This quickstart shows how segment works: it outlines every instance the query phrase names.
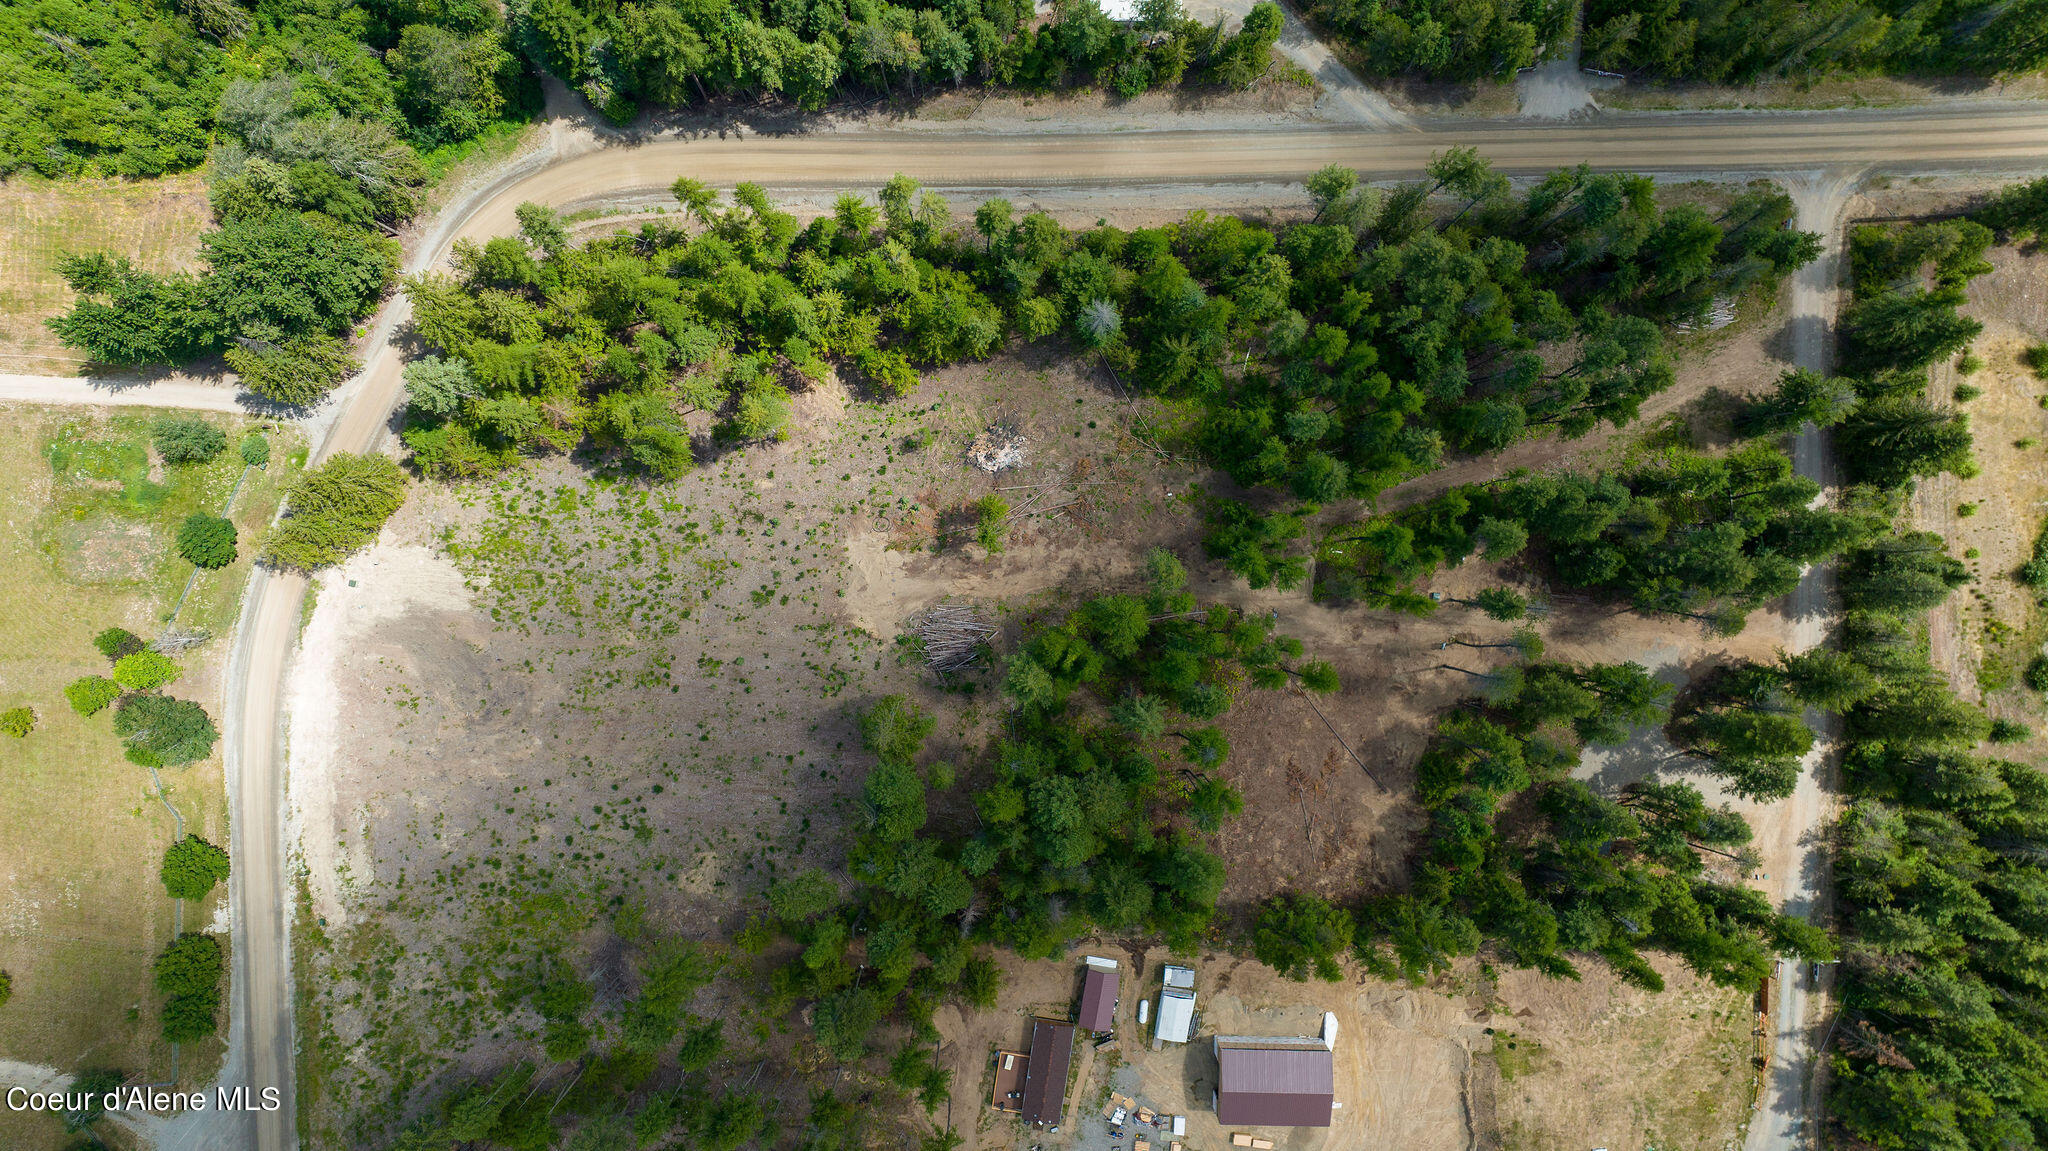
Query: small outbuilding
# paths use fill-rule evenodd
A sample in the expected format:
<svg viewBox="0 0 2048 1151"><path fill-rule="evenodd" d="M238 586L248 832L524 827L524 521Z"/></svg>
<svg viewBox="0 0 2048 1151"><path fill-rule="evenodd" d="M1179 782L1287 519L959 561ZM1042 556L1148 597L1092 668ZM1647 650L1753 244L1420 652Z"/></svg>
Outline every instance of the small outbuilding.
<svg viewBox="0 0 2048 1151"><path fill-rule="evenodd" d="M1214 1097L1218 1122L1226 1126L1288 1126L1329 1127L1336 1104L1334 1088L1334 1054L1322 1037L1218 1036L1213 1043L1219 1066L1218 1085Z"/></svg>
<svg viewBox="0 0 2048 1151"><path fill-rule="evenodd" d="M1165 965L1162 974L1162 989L1159 1001L1158 1024L1154 1032L1155 1041L1185 1044L1190 1041L1193 1032L1196 995L1194 991L1195 973L1191 968L1175 965Z"/></svg>
<svg viewBox="0 0 2048 1151"><path fill-rule="evenodd" d="M1192 1035L1196 992L1168 986L1162 989L1159 1002L1158 1021L1154 1036L1161 1041L1182 1044L1188 1043Z"/></svg>
<svg viewBox="0 0 2048 1151"><path fill-rule="evenodd" d="M1119 964L1114 960L1089 955L1085 960L1078 1024L1081 1029L1098 1034L1113 1031L1120 979Z"/></svg>
<svg viewBox="0 0 2048 1151"><path fill-rule="evenodd" d="M1075 1044L1075 1025L1064 1022L1035 1018L1032 1022L1032 1033L1024 1081L1021 1117L1027 1124L1057 1126L1064 1113L1068 1076Z"/></svg>

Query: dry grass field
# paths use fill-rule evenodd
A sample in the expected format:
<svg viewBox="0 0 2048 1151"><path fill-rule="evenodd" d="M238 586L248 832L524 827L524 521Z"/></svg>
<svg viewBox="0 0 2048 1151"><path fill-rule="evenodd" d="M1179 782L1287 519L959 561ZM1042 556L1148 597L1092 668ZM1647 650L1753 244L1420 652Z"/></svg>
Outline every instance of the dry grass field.
<svg viewBox="0 0 2048 1151"><path fill-rule="evenodd" d="M171 550L176 524L197 507L219 508L244 469L233 448L210 464L168 470L146 449L151 412L9 407L4 414L11 433L0 440L0 512L9 526L0 548L0 707L31 705L40 719L31 735L0 748L9 786L0 795L0 886L7 898L0 928L0 967L13 977L14 995L0 1012L0 1059L70 1072L83 1067L119 1067L136 1082L169 1080L172 1052L160 1039L149 962L174 932L175 909L156 875L175 822L156 797L147 771L126 761L107 713L84 719L69 709L60 689L72 679L107 668L91 641L99 630L117 624L149 639L159 635L193 568ZM272 516L296 440L274 435L271 469L250 475L235 503L234 517L243 529L243 560L196 580L176 627L224 635L233 624L255 531ZM225 799L218 755L204 762L161 771L169 796L192 833L227 844ZM223 644L215 640L181 657L188 671L170 693L202 701L217 718ZM0 1146L29 1149L56 1145L62 1135L53 1119L0 1113ZM218 1040L184 1047L177 1066L182 1085L204 1080L220 1057ZM187 930L215 925L225 888L183 911ZM246 421L221 421L236 442Z"/></svg>
<svg viewBox="0 0 2048 1151"><path fill-rule="evenodd" d="M203 181L197 173L148 181L74 181L60 183L21 177L0 182L0 372L71 374L83 361L82 355L62 345L42 322L69 307L72 296L55 270L58 259L68 252L105 251L128 257L145 270L168 271L191 267L198 253L198 236L210 223L210 211Z"/></svg>

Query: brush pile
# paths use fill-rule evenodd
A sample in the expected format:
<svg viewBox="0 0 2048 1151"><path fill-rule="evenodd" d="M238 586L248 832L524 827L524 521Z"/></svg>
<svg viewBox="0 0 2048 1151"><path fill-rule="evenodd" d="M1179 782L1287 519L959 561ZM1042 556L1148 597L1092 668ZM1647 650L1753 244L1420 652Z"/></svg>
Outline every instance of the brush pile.
<svg viewBox="0 0 2048 1151"><path fill-rule="evenodd" d="M998 627L982 618L972 607L962 604L940 604L929 609L911 622L911 631L922 640L928 666L936 673L943 674L963 670L979 663L988 644L999 631Z"/></svg>

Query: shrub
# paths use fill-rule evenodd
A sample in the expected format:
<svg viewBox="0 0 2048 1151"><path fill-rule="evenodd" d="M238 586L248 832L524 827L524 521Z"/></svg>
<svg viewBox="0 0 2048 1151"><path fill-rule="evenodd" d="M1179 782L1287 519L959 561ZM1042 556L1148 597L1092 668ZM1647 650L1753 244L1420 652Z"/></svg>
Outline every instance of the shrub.
<svg viewBox="0 0 2048 1151"><path fill-rule="evenodd" d="M109 627L96 636L94 642L97 649L110 661L117 661L126 656L143 650L146 646L143 640L126 630L118 627Z"/></svg>
<svg viewBox="0 0 2048 1151"><path fill-rule="evenodd" d="M36 712L26 705L0 711L0 732L19 738L25 737L33 731L37 720Z"/></svg>
<svg viewBox="0 0 2048 1151"><path fill-rule="evenodd" d="M208 421L196 416L180 415L160 418L154 425L152 441L159 456L167 463L199 463L209 461L226 449L225 433Z"/></svg>
<svg viewBox="0 0 2048 1151"><path fill-rule="evenodd" d="M195 900L204 898L216 884L226 880L230 872L230 860L226 851L200 838L188 835L167 847L160 870L160 877L169 894L176 899Z"/></svg>
<svg viewBox="0 0 2048 1151"><path fill-rule="evenodd" d="M2034 732L2026 725L2009 719L1994 719L1991 724L1987 738L1994 743L2005 743L2022 742L2031 738Z"/></svg>
<svg viewBox="0 0 2048 1151"><path fill-rule="evenodd" d="M169 1042L188 1042L215 1034L224 964L219 944L211 936L188 932L175 938L157 958L154 965L154 976L157 989L168 996L162 1014L162 1035Z"/></svg>
<svg viewBox="0 0 2048 1151"><path fill-rule="evenodd" d="M63 692L72 707L80 716L92 716L110 705L122 694L118 684L103 676L89 675L80 678L67 685Z"/></svg>
<svg viewBox="0 0 2048 1151"><path fill-rule="evenodd" d="M405 476L398 464L383 456L340 453L296 482L289 495L289 513L269 538L263 553L265 560L279 567L308 570L337 563L370 542L404 500Z"/></svg>
<svg viewBox="0 0 2048 1151"><path fill-rule="evenodd" d="M1965 383L1956 386L1953 393L1954 398L1957 403L1969 403L1982 395L1982 389L1974 385Z"/></svg>
<svg viewBox="0 0 2048 1151"><path fill-rule="evenodd" d="M135 691L152 691L175 681L181 677L183 671L176 662L157 652L145 649L124 656L116 661L113 671L113 679L123 687Z"/></svg>
<svg viewBox="0 0 2048 1151"><path fill-rule="evenodd" d="M12 990L12 978L10 973L0 969L0 1007L4 1007L11 998Z"/></svg>
<svg viewBox="0 0 2048 1151"><path fill-rule="evenodd" d="M238 554L235 525L229 519L203 512L195 512L185 520L178 534L176 548L182 557L203 569L218 569L233 563Z"/></svg>
<svg viewBox="0 0 2048 1151"><path fill-rule="evenodd" d="M224 969L223 958L218 942L209 935L186 931L172 940L154 961L153 972L156 990L168 995L183 995L217 989Z"/></svg>
<svg viewBox="0 0 2048 1151"><path fill-rule="evenodd" d="M2048 692L2048 655L2036 655L2029 662L2023 673L2023 679L2027 686L2037 691Z"/></svg>
<svg viewBox="0 0 2048 1151"><path fill-rule="evenodd" d="M1973 375L1983 367L1983 360L1972 351L1967 351L1957 360L1956 369L1959 374L1966 376Z"/></svg>
<svg viewBox="0 0 2048 1151"><path fill-rule="evenodd" d="M2021 355L2022 360L2038 378L2048 379L2048 344L2036 344L2025 350Z"/></svg>
<svg viewBox="0 0 2048 1151"><path fill-rule="evenodd" d="M239 449L240 455L246 466L261 469L267 467L270 457L270 445L266 437L252 432L242 442Z"/></svg>
<svg viewBox="0 0 2048 1151"><path fill-rule="evenodd" d="M976 502L976 540L990 555L1002 553L1005 548L1009 527L1009 502L999 495L991 494Z"/></svg>
<svg viewBox="0 0 2048 1151"><path fill-rule="evenodd" d="M218 732L202 707L194 702L153 694L130 694L121 700L115 715L114 731L128 742L131 760L147 766L175 766L196 761L209 755L218 738Z"/></svg>

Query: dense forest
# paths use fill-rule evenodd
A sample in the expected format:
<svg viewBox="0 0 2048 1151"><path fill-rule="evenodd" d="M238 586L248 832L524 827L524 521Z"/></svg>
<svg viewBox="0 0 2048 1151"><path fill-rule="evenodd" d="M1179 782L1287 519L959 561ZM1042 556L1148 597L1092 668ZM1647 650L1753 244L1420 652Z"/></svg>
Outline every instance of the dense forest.
<svg viewBox="0 0 2048 1151"><path fill-rule="evenodd" d="M1743 83L1762 78L1814 79L1833 73L1974 73L2029 72L2048 67L2048 0L1827 0L1821 4L1782 0L1589 0L1584 17L1583 59L1590 66L1639 75L1720 83Z"/></svg>
<svg viewBox="0 0 2048 1151"><path fill-rule="evenodd" d="M1818 4L1786 0L1587 0L1581 19L1575 4L1549 0L1310 0L1307 11L1319 29L1350 48L1349 57L1368 74L1389 77L1409 75L1443 80L1510 79L1517 70L1569 52L1574 31L1582 24L1581 57L1586 66L1638 77L1742 84L1766 78L1813 80L1836 74L1913 73L1920 74L2030 72L2048 66L2048 0L1827 0Z"/></svg>
<svg viewBox="0 0 2048 1151"><path fill-rule="evenodd" d="M1264 75L1283 20L1277 6L1258 3L1235 32L1187 20L1175 0L1145 0L1136 24L1111 22L1093 0L1060 0L1049 23L1036 21L1030 0L963 0L901 6L881 0L629 2L518 0L501 6L476 0L120 0L94 5L65 0L0 5L0 176L24 170L46 175L153 176L196 168L213 153L217 179L244 175L248 157L283 165L283 172L255 171L257 184L301 178L292 167L310 159L350 172L337 153L445 148L539 109L542 68L561 78L614 120L625 121L643 107L678 107L723 95L778 95L811 110L839 96L918 90L973 82L1035 89L1099 84L1126 96L1185 84L1244 86ZM288 85L283 111L252 119L247 89L271 90Z"/></svg>
<svg viewBox="0 0 2048 1151"><path fill-rule="evenodd" d="M245 154L284 164L335 159L337 152L429 149L469 138L502 118L525 115L538 108L539 88L511 52L499 6L486 3L356 3L345 0L194 0L176 5L155 0L115 0L101 4L38 0L0 7L0 174L155 176L198 167L217 144L234 170ZM246 88L290 85L281 107L247 108Z"/></svg>

